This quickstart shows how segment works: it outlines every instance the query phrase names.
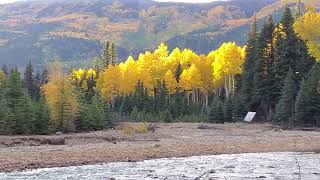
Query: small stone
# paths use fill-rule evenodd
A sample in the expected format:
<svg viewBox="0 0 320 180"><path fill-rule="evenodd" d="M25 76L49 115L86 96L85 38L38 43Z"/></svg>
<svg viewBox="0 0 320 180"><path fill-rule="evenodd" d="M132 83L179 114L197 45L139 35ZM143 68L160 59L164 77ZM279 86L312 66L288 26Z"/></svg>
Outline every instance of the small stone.
<svg viewBox="0 0 320 180"><path fill-rule="evenodd" d="M159 144L155 144L154 147L160 147L162 145Z"/></svg>

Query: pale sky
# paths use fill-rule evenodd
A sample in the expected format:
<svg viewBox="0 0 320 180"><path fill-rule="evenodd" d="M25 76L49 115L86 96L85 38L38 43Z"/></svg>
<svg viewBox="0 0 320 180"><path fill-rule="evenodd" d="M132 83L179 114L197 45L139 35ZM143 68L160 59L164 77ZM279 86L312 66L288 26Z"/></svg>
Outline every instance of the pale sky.
<svg viewBox="0 0 320 180"><path fill-rule="evenodd" d="M18 0L0 0L0 4L1 4L9 3L14 2Z"/></svg>
<svg viewBox="0 0 320 180"><path fill-rule="evenodd" d="M175 2L182 2L197 3L203 3L217 1L215 0L157 0L155 1L166 2L170 2L168 1Z"/></svg>
<svg viewBox="0 0 320 180"><path fill-rule="evenodd" d="M174 2L184 2L195 3L199 3L212 2L217 0L158 0L156 1L165 2L171 1ZM11 3L16 1L20 1L18 0L0 0L0 4Z"/></svg>

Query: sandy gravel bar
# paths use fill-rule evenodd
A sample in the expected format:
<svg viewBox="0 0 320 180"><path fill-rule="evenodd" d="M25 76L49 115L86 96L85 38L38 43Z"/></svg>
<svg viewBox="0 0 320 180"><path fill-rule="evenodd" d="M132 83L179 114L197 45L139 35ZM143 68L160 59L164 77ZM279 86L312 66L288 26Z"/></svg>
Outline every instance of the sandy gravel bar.
<svg viewBox="0 0 320 180"><path fill-rule="evenodd" d="M31 145L27 143L20 144L9 147L5 145L18 139L48 138L48 136L29 136L25 137L19 136L12 137L4 136L0 136L0 168L0 172L49 167L60 167L74 165L84 165L100 163L117 162L128 162L160 158L173 157L181 157L207 155L247 153L268 152L320 152L320 132L314 131L297 131L281 130L270 125L266 124L246 124L242 123L218 125L207 125L206 129L198 129L199 124L175 123L177 124L158 124L155 133L138 133L128 134L121 130L111 130L87 133L62 135L66 140L66 145ZM125 126L139 126L136 124L125 124Z"/></svg>

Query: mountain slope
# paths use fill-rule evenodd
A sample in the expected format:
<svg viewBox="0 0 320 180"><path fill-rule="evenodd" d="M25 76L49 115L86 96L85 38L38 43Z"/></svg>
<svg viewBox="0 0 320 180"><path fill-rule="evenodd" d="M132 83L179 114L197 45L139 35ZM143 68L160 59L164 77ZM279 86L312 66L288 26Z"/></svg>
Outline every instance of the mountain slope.
<svg viewBox="0 0 320 180"><path fill-rule="evenodd" d="M129 54L137 55L140 51L153 48L161 42L167 42L171 48L177 46L182 48L189 47L203 53L215 48L223 41L235 41L243 43L246 36L246 31L255 12L261 20L271 13L276 13L284 5L278 0L236 0L216 2L204 4L170 3L161 3L149 0L49 0L44 1L35 1L21 2L5 5L0 5L0 63L24 65L30 59L37 63L58 59L76 64L97 56L100 51L102 42L111 41L117 43L120 58L124 58Z"/></svg>

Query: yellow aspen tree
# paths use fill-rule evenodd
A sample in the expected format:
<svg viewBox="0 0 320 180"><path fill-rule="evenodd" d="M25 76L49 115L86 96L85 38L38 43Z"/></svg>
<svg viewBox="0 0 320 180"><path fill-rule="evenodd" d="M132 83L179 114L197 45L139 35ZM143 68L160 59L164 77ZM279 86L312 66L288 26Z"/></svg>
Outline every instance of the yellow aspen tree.
<svg viewBox="0 0 320 180"><path fill-rule="evenodd" d="M193 60L195 57L196 56L197 56L192 50L188 49L184 49L182 52L181 58L182 57L180 62L183 70L184 69L191 67Z"/></svg>
<svg viewBox="0 0 320 180"><path fill-rule="evenodd" d="M214 54L215 54L213 65L213 70L214 68L213 74L215 82L215 84L220 84L222 83L225 90L226 90L226 95L228 99L230 97L229 96L233 94L234 90L234 75L242 73L242 68L244 61L245 52L245 48L242 48L238 46L234 42L230 42L228 43L223 43L221 47L217 50L216 50Z"/></svg>
<svg viewBox="0 0 320 180"><path fill-rule="evenodd" d="M204 94L203 99L204 97L203 101L204 105L208 106L209 92L213 90L213 66L212 68L213 59L208 57L204 55L202 55L199 57L200 61L196 64L198 70L199 70L202 82L203 82L202 85L201 92Z"/></svg>
<svg viewBox="0 0 320 180"><path fill-rule="evenodd" d="M180 77L180 80L179 87L183 90L188 92L192 90L192 86L191 77L188 69L184 69Z"/></svg>
<svg viewBox="0 0 320 180"><path fill-rule="evenodd" d="M140 54L137 62L138 66L138 78L136 78L142 82L143 82L144 88L146 88L148 90L148 94L152 96L153 94L154 96L154 89L155 85L154 84L154 80L150 71L151 63L151 61L146 58L146 56L149 57L151 56L151 53L150 52L146 52L146 54Z"/></svg>
<svg viewBox="0 0 320 180"><path fill-rule="evenodd" d="M165 63L166 69L168 69L172 71L170 72L175 72L181 59L182 59L182 54L179 48L175 48L170 54L167 59Z"/></svg>
<svg viewBox="0 0 320 180"><path fill-rule="evenodd" d="M172 74L171 70L169 70L165 73L164 80L166 84L166 86L168 90L169 95L172 95L176 93L177 87L177 82L175 78L173 72Z"/></svg>
<svg viewBox="0 0 320 180"><path fill-rule="evenodd" d="M74 91L74 87L71 82L64 74L58 63L54 64L50 73L49 74L49 79L48 83L43 86L42 89L45 96L46 101L48 105L50 116L50 129L53 131L74 131L74 121L78 116L80 109L79 101Z"/></svg>
<svg viewBox="0 0 320 180"><path fill-rule="evenodd" d="M132 56L129 56L126 62L125 63L121 63L119 66L121 72L120 91L122 95L128 95L134 93L135 87L138 80L138 68Z"/></svg>
<svg viewBox="0 0 320 180"><path fill-rule="evenodd" d="M309 11L303 16L297 19L295 23L294 24L294 29L297 34L304 40L306 41L310 55L311 55L316 58L319 63L320 61L320 13L313 11Z"/></svg>
<svg viewBox="0 0 320 180"><path fill-rule="evenodd" d="M114 101L114 100L119 94L120 84L121 78L121 74L120 69L118 65L114 66L113 65L109 65L109 66L100 76L97 82L97 87L99 90L101 94L101 96L108 100L112 102L112 106Z"/></svg>
<svg viewBox="0 0 320 180"><path fill-rule="evenodd" d="M192 64L190 68L188 69L190 78L191 85L192 87L192 99L194 103L198 103L199 101L199 90L203 89L203 82L201 77L200 72L196 66L195 64Z"/></svg>

